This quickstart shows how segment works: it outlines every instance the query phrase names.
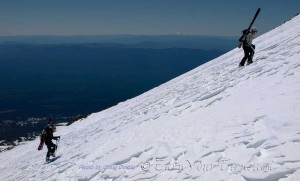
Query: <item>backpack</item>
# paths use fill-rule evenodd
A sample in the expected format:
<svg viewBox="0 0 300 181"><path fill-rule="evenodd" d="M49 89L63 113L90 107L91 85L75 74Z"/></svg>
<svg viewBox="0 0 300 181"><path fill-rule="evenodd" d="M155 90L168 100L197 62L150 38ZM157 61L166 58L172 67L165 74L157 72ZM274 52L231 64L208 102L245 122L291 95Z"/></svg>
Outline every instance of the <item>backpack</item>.
<svg viewBox="0 0 300 181"><path fill-rule="evenodd" d="M239 42L244 43L246 40L246 38L245 38L248 31L248 29L244 29L242 32L242 34L240 38L239 37Z"/></svg>

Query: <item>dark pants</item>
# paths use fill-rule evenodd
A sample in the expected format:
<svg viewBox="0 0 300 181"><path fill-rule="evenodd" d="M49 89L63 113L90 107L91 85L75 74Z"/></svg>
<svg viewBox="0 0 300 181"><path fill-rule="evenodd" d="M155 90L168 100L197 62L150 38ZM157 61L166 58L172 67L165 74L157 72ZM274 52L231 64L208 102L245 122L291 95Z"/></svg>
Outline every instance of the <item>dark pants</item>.
<svg viewBox="0 0 300 181"><path fill-rule="evenodd" d="M240 63L241 66L244 66L246 60L248 60L248 63L252 63L252 59L254 54L254 50L249 46L245 46L244 44L243 48L244 52L244 56Z"/></svg>
<svg viewBox="0 0 300 181"><path fill-rule="evenodd" d="M56 145L52 142L48 143L46 143L48 150L46 157L50 157L50 154L54 153L57 147L57 145Z"/></svg>

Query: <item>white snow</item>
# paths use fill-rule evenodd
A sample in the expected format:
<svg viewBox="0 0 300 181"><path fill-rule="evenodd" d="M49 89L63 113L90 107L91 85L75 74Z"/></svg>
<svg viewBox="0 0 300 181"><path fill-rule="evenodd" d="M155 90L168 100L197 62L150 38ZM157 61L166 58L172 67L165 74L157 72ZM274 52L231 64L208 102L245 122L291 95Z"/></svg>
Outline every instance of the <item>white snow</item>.
<svg viewBox="0 0 300 181"><path fill-rule="evenodd" d="M39 140L32 141L0 154L0 180L158 180L162 181L171 180L225 180L238 181L279 180L283 181L300 179L300 15L290 21L259 37L253 41L257 48L253 64L242 68L236 67L243 56L243 49L235 49L189 72L143 94L104 111L92 115L67 127L59 127L57 135L61 135L58 152L61 157L49 164L45 164L46 147L41 151L37 151Z"/></svg>

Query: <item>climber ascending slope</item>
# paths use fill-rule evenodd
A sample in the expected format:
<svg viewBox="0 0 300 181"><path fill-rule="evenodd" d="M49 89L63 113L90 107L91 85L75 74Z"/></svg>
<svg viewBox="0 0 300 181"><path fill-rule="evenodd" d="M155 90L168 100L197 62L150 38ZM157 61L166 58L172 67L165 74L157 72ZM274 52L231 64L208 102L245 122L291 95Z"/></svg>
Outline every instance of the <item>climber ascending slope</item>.
<svg viewBox="0 0 300 181"><path fill-rule="evenodd" d="M252 43L254 36L257 32L257 28L253 27L252 27L250 31L246 36L245 41L243 41L243 44L244 56L240 63L239 62L239 66L244 66L246 60L247 60L247 64L251 64L253 62L253 58L255 47L256 46L252 44Z"/></svg>

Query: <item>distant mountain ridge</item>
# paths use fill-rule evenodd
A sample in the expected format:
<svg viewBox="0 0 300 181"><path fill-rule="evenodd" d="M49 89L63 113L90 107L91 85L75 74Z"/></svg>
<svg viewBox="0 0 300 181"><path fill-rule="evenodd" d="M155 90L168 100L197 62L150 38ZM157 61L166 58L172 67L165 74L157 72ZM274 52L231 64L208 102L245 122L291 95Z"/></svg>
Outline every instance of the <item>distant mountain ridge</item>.
<svg viewBox="0 0 300 181"><path fill-rule="evenodd" d="M116 44L128 47L135 48L185 48L202 49L209 50L213 49L217 50L229 50L235 47L238 37L207 36L199 35L108 35L86 36L61 36L39 35L33 36L0 36L0 44L72 44L91 43L112 44Z"/></svg>

